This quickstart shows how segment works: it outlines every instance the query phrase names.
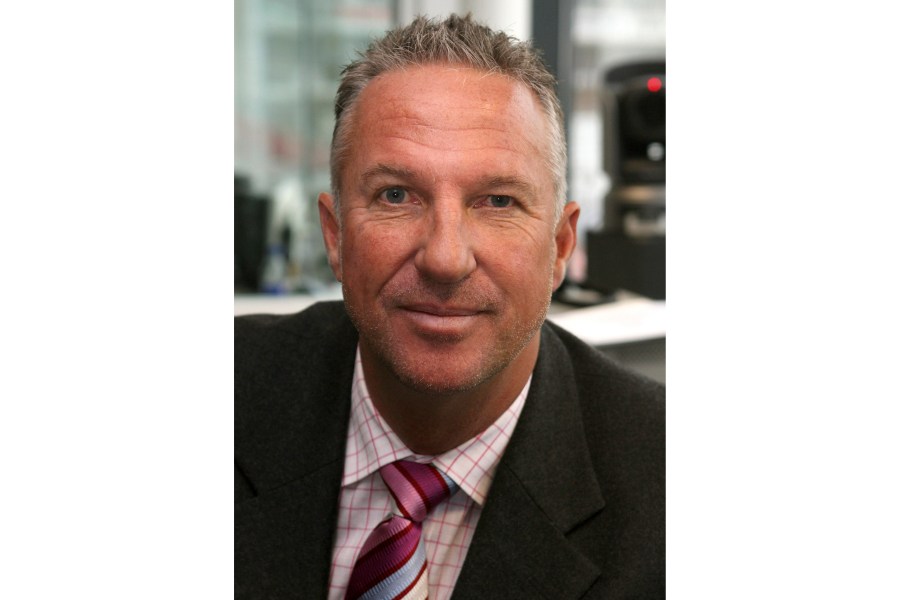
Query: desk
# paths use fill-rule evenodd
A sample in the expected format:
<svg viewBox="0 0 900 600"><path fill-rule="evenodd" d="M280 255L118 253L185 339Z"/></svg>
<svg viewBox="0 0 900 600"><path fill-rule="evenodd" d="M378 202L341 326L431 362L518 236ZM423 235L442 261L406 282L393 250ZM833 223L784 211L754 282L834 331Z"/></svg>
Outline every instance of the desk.
<svg viewBox="0 0 900 600"><path fill-rule="evenodd" d="M665 301L648 299L641 297L627 297L616 301L587 308L576 308L548 314L548 319L576 335L589 344L599 349L618 362L657 381L665 383Z"/></svg>
<svg viewBox="0 0 900 600"><path fill-rule="evenodd" d="M329 288L315 294L299 294L277 295L254 294L234 295L234 312L235 316L264 313L277 314L289 314L298 312L317 302L332 300L341 300L343 296L339 287Z"/></svg>

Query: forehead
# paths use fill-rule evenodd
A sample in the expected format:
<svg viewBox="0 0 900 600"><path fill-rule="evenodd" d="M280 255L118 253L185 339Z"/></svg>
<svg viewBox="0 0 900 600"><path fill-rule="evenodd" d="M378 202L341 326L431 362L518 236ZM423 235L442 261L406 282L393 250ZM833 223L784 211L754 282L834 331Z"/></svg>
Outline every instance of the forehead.
<svg viewBox="0 0 900 600"><path fill-rule="evenodd" d="M547 122L537 98L526 85L503 75L452 65L424 65L386 73L374 79L362 92L354 111L352 127L351 156L364 161L389 150L397 156L407 154L419 158L430 151L440 152L444 158L464 158L463 154L477 152L482 162L487 156L514 167L540 170L547 145Z"/></svg>
<svg viewBox="0 0 900 600"><path fill-rule="evenodd" d="M470 67L448 64L413 65L400 70L386 72L373 79L360 95L359 110L367 112L377 111L381 108L390 108L382 103L388 101L404 103L413 94L417 104L422 105L421 115L429 115L432 108L453 109L472 111L472 116L477 119L479 115L490 116L504 109L517 110L539 116L539 107L536 97L526 85L505 75L475 69Z"/></svg>

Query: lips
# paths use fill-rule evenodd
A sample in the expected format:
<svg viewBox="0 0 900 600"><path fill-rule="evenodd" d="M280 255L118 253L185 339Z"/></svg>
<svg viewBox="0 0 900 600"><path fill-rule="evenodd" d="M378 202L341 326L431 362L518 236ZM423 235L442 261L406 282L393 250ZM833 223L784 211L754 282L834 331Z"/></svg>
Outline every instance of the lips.
<svg viewBox="0 0 900 600"><path fill-rule="evenodd" d="M432 304L414 304L412 305L400 306L403 310L431 315L439 317L470 317L482 312L480 309L474 308L436 305Z"/></svg>
<svg viewBox="0 0 900 600"><path fill-rule="evenodd" d="M400 306L400 314L416 334L426 338L441 342L460 341L472 332L483 312L479 309L467 307L438 305L432 304L415 304Z"/></svg>

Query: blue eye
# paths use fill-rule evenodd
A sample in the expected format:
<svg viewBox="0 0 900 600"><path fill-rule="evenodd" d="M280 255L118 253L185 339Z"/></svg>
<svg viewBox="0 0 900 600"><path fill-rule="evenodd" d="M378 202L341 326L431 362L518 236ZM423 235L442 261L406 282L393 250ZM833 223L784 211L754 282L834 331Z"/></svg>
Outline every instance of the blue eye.
<svg viewBox="0 0 900 600"><path fill-rule="evenodd" d="M404 202L406 198L406 192L403 188L394 187L393 188L389 188L382 193L383 196L388 203L393 204L400 204Z"/></svg>
<svg viewBox="0 0 900 600"><path fill-rule="evenodd" d="M513 201L510 196L502 195L491 195L488 199L490 206L494 208L506 208L512 205Z"/></svg>

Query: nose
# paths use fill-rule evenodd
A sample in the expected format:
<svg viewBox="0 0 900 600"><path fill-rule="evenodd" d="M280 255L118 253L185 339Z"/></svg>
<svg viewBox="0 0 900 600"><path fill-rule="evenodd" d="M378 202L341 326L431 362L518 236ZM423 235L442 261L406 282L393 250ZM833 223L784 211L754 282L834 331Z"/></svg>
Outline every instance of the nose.
<svg viewBox="0 0 900 600"><path fill-rule="evenodd" d="M476 263L466 221L465 208L459 203L446 203L442 204L438 202L433 205L430 212L428 226L424 228L423 238L415 259L415 265L424 278L442 283L452 283L460 281L465 278L475 269Z"/></svg>

